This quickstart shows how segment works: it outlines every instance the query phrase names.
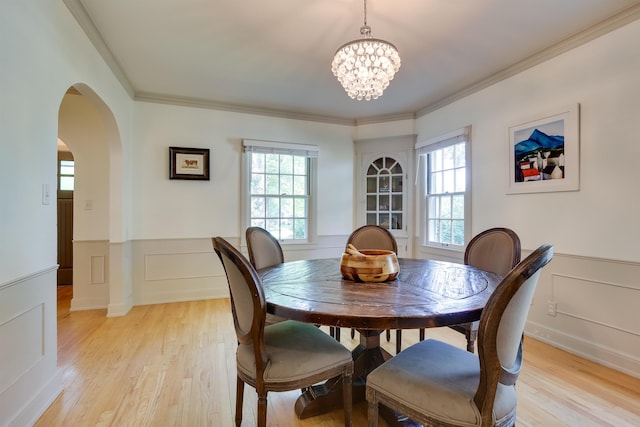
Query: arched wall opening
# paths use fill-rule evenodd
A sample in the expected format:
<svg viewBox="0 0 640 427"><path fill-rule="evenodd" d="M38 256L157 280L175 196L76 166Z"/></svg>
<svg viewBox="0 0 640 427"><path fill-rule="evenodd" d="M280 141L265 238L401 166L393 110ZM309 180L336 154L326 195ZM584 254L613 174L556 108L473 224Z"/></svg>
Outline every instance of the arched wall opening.
<svg viewBox="0 0 640 427"><path fill-rule="evenodd" d="M131 308L130 297L130 280L125 277L128 244L122 240L123 215L122 166L122 143L115 117L107 105L89 86L79 83L70 87L61 101L58 119L58 136L73 153L75 161L75 182L73 208L73 295L71 303L71 311L106 308L109 316L123 315Z"/></svg>

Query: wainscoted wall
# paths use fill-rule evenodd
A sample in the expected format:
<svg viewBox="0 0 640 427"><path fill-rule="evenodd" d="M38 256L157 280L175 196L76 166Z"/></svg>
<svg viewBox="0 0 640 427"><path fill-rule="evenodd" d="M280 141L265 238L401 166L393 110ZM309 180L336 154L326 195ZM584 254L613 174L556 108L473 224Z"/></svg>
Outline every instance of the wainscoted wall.
<svg viewBox="0 0 640 427"><path fill-rule="evenodd" d="M556 253L551 263L543 270L528 320L526 332L530 335L553 345L640 378L640 277L640 263L628 262L570 255Z"/></svg>
<svg viewBox="0 0 640 427"><path fill-rule="evenodd" d="M213 249L211 238L201 239L168 239L138 240L132 242L133 288L133 305L140 305L212 298L228 298L228 288L223 269ZM347 236L321 236L313 244L283 244L284 259L290 261L308 258L339 257L343 251ZM246 243L237 237L224 237L247 256Z"/></svg>
<svg viewBox="0 0 640 427"><path fill-rule="evenodd" d="M132 242L133 305L141 305L214 298L224 298L228 296L227 287L222 268L213 250L211 239L170 239L138 240ZM231 243L237 244L236 240Z"/></svg>
<svg viewBox="0 0 640 427"><path fill-rule="evenodd" d="M52 401L62 389L62 372L56 367L57 359L57 341L51 338L57 336L56 309L56 283L57 265L4 284L0 283L0 344L0 390L0 426L11 425L31 425L36 421L33 414L40 414ZM36 394L30 388L31 384L43 384Z"/></svg>
<svg viewBox="0 0 640 427"><path fill-rule="evenodd" d="M556 253L551 263L543 270L529 315L526 333L550 344L640 378L640 321L638 315L640 304L640 264L636 263L569 255ZM213 250L210 238L195 239L171 239L139 240L131 242L133 305L140 305L212 298L224 298L228 297L227 284L222 267ZM308 258L338 257L342 254L347 235L320 236L313 244L283 244L285 259L289 261ZM96 291L95 295L83 295L82 301L96 302L105 297L102 280L104 271L101 252L106 246L94 242L84 246L85 256L90 258L91 271L83 273L88 282L84 289ZM435 251L417 246L416 257L462 262L462 253L449 251ZM230 236L227 240L246 254L244 239ZM531 252L524 251L523 258Z"/></svg>
<svg viewBox="0 0 640 427"><path fill-rule="evenodd" d="M525 333L542 341L636 377L640 377L640 267L638 263L570 255L556 252L552 261L542 271L528 318ZM419 247L415 249L418 257L462 263L463 253ZM530 254L531 250L523 250L522 259Z"/></svg>
<svg viewBox="0 0 640 427"><path fill-rule="evenodd" d="M73 297L71 303L71 311L81 310L100 309L107 308L109 304L109 288L110 284L109 275L109 242L104 240L78 241L74 240L73 245L73 265L74 269L73 276Z"/></svg>

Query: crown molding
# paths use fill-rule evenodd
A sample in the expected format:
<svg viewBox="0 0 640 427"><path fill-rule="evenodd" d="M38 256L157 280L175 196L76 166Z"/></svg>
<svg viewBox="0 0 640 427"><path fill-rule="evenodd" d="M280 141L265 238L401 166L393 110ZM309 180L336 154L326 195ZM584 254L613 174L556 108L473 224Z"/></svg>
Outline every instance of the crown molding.
<svg viewBox="0 0 640 427"><path fill-rule="evenodd" d="M479 91L500 82L557 56L635 21L640 19L640 1L603 21L578 32L559 42L513 65L419 109L415 112L409 112L352 119L288 111L184 97L178 97L159 94L136 92L125 73L100 34L80 0L62 0L66 6L129 95L137 101L201 108L282 118L351 126L380 123L419 118Z"/></svg>
<svg viewBox="0 0 640 427"><path fill-rule="evenodd" d="M470 85L455 93L430 104L418 110L415 115L418 118L493 85L573 49L637 20L640 19L640 2L614 15L606 20L575 33L562 41L526 58L519 62L496 73L482 80Z"/></svg>
<svg viewBox="0 0 640 427"><path fill-rule="evenodd" d="M117 79L132 99L135 91L127 76L92 21L84 7L79 0L62 0L68 9L88 38L114 74Z"/></svg>
<svg viewBox="0 0 640 427"><path fill-rule="evenodd" d="M416 114L412 112L408 112L406 113L402 113L382 115L356 119L356 125L364 125L380 123L396 121L407 120L413 120L416 118Z"/></svg>
<svg viewBox="0 0 640 427"><path fill-rule="evenodd" d="M357 125L355 120L329 116L293 112L291 111L257 107L239 104L225 103L196 98L180 97L150 93L139 92L132 98L136 101L174 105L180 106L201 108L248 114L282 118L288 119L310 121L351 126Z"/></svg>

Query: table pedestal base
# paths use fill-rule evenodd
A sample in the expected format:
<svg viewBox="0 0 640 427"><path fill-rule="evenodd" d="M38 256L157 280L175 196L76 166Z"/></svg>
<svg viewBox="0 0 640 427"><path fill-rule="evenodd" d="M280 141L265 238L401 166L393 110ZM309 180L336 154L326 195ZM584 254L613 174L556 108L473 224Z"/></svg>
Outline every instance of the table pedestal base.
<svg viewBox="0 0 640 427"><path fill-rule="evenodd" d="M354 403L365 401L366 376L373 370L392 356L380 346L380 335L382 331L372 330L360 330L360 343L352 352L354 363L354 372L352 380L352 395ZM325 383L307 388L295 402L295 412L299 419L303 419L326 413L343 407L342 381L340 377L336 377L325 382ZM379 409L379 415L391 426L412 426L416 425L405 417L399 416L387 408L381 405Z"/></svg>

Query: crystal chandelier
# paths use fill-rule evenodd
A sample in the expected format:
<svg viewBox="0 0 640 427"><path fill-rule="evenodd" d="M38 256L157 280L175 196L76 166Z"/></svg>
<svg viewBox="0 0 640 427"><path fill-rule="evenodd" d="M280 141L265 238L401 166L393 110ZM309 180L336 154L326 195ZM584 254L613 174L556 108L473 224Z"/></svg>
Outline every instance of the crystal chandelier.
<svg viewBox="0 0 640 427"><path fill-rule="evenodd" d="M367 4L364 0L364 24L360 30L362 38L348 42L342 46L336 51L332 64L332 71L344 88L347 93L352 99L365 100L377 99L387 87L400 67L401 63L398 52L394 45L384 40L372 38L371 29L367 24Z"/></svg>

